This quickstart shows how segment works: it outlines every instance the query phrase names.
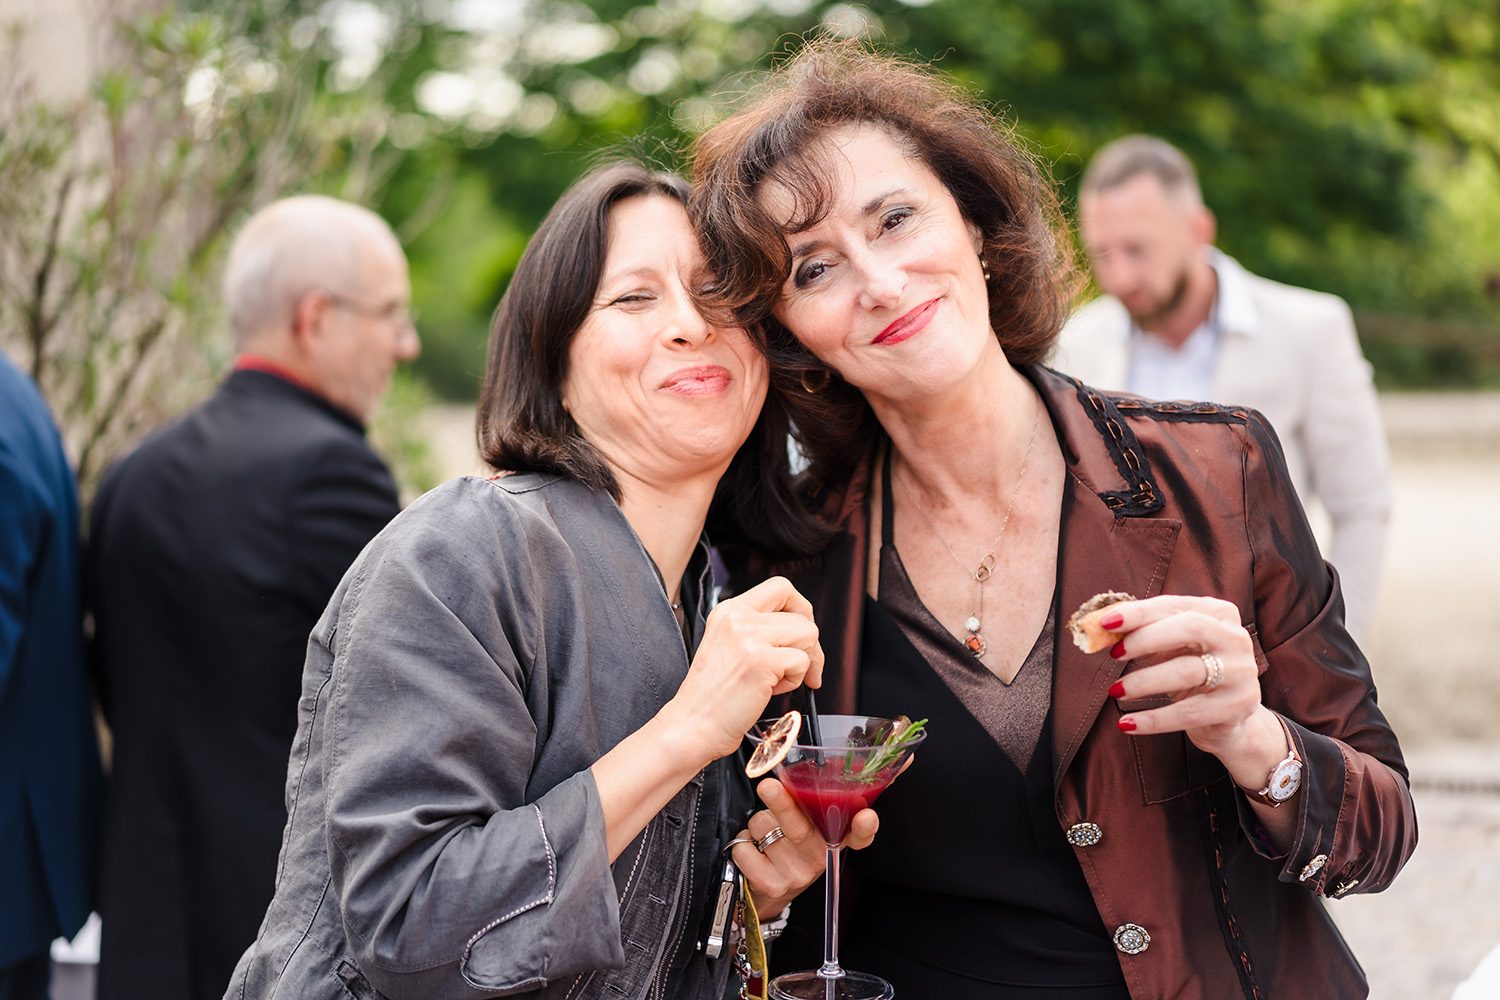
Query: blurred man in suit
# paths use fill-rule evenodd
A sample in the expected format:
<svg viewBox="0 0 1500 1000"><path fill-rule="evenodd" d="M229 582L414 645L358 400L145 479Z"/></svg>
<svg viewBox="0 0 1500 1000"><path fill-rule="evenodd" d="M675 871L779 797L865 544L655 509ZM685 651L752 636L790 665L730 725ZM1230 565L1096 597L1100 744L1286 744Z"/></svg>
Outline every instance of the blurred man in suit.
<svg viewBox="0 0 1500 1000"><path fill-rule="evenodd" d="M76 933L91 911L100 765L85 664L81 600L78 507L74 478L50 414L34 383L0 356L0 1000L44 1000L48 991L51 940Z"/></svg>
<svg viewBox="0 0 1500 1000"><path fill-rule="evenodd" d="M399 510L393 479L363 435L398 363L418 354L405 257L392 231L372 212L332 199L305 195L276 202L251 218L230 249L223 290L240 356L216 395L107 470L93 507L90 575L103 703L116 745L107 793L101 898L100 1000L220 998L241 952L253 942L273 892L285 812L284 793L308 634L354 556Z"/></svg>
<svg viewBox="0 0 1500 1000"><path fill-rule="evenodd" d="M1079 228L1103 296L1080 309L1066 324L1051 363L1093 386L1163 399L1205 400L1256 407L1268 418L1279 435L1295 487L1304 504L1320 501L1332 524L1325 554L1340 574L1350 632L1362 638L1373 618L1392 496L1388 453L1369 365L1360 351L1350 310L1340 298L1259 278L1213 247L1216 220L1204 204L1193 167L1179 150L1162 140L1136 134L1103 146L1084 172L1079 195Z"/></svg>

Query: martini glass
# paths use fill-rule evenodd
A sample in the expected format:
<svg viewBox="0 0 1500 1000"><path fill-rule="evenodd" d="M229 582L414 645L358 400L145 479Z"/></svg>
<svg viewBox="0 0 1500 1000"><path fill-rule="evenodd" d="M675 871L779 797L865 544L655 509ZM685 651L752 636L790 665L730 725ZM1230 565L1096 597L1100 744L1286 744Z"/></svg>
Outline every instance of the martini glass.
<svg viewBox="0 0 1500 1000"><path fill-rule="evenodd" d="M838 960L838 934L840 851L855 814L872 804L897 776L913 751L925 738L925 731L891 745L892 719L864 716L820 715L820 743L797 742L774 769L774 774L825 839L825 891L824 960L820 969L784 974L769 983L770 1000L890 1000L895 994L889 983L876 976L843 969ZM757 746L776 719L762 721L748 736Z"/></svg>

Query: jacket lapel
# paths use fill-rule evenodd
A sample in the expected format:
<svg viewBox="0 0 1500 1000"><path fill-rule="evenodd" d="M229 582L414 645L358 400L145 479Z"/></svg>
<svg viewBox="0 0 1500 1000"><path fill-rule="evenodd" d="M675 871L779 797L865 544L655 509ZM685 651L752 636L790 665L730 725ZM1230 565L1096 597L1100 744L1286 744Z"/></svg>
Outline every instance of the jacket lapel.
<svg viewBox="0 0 1500 1000"><path fill-rule="evenodd" d="M1082 603L1102 591L1123 591L1142 599L1160 594L1182 522L1163 514L1164 503L1154 482L1146 455L1111 401L1071 379L1058 379L1041 370L1030 371L1051 412L1068 465L1059 548L1056 608L1060 631L1056 649L1053 689L1054 782L1058 784L1108 699L1108 690L1125 668L1106 653L1085 654L1074 645L1063 624Z"/></svg>
<svg viewBox="0 0 1500 1000"><path fill-rule="evenodd" d="M1065 502L1071 514L1064 519L1059 549L1057 621L1061 624L1090 597L1105 591L1122 591L1143 599L1159 595L1181 525L1177 519L1116 517L1092 491L1070 476ZM1125 664L1102 652L1087 655L1076 647L1063 627L1057 640L1053 685L1053 740L1058 782L1108 698L1108 689L1123 673Z"/></svg>

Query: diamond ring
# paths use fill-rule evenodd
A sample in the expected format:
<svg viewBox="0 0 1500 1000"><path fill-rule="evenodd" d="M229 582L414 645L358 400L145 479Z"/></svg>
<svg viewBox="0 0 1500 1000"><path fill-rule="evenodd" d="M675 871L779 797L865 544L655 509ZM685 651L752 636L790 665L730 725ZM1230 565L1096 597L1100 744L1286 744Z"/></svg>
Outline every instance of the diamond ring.
<svg viewBox="0 0 1500 1000"><path fill-rule="evenodd" d="M1202 685L1206 690L1213 690L1222 682L1224 671L1224 665L1222 660L1216 655L1212 653L1199 654L1205 668L1205 678Z"/></svg>

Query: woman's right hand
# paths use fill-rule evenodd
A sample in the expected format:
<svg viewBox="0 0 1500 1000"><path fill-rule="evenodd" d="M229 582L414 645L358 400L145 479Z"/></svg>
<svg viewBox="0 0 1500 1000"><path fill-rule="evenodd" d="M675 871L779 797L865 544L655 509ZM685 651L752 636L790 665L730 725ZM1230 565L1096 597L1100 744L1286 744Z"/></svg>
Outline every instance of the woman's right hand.
<svg viewBox="0 0 1500 1000"><path fill-rule="evenodd" d="M721 601L708 616L704 635L688 673L668 707L701 741L713 760L736 751L748 730L760 719L770 698L804 685L819 687L824 659L811 605L784 577L773 577L737 596Z"/></svg>

